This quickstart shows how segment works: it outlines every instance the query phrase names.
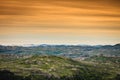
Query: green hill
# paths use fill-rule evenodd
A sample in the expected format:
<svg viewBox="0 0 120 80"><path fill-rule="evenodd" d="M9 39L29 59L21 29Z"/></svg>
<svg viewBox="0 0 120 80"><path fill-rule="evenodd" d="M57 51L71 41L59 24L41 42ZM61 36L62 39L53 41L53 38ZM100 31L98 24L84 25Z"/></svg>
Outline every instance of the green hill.
<svg viewBox="0 0 120 80"><path fill-rule="evenodd" d="M12 80L119 80L119 75L117 71L113 69L109 69L111 68L108 66L102 66L99 64L88 63L83 61L83 62L74 61L74 60L68 58L55 56L40 56L36 55L28 58L1 58L0 61L0 80L6 80L7 77ZM105 71L106 68L111 70L107 70ZM9 77L8 75L9 73Z"/></svg>

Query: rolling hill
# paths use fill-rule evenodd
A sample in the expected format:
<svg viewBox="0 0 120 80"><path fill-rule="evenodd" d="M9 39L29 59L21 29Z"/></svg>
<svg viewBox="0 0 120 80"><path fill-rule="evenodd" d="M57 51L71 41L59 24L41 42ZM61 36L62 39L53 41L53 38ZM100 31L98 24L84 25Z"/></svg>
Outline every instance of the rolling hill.
<svg viewBox="0 0 120 80"><path fill-rule="evenodd" d="M110 68L113 67L114 67L114 65L108 66L108 64L99 64L91 62L81 61L82 62L75 61L69 58L54 56L47 56L49 55L43 56L39 55L35 55L27 58L0 58L0 71L1 77L0 75L0 80L8 80L8 77L11 80L119 80L120 76L119 75L120 68L119 67L115 68Z"/></svg>

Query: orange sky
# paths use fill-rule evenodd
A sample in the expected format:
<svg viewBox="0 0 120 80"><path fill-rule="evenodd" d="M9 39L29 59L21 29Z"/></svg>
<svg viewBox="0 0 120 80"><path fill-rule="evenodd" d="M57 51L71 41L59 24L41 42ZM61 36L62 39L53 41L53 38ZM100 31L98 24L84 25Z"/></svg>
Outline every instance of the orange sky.
<svg viewBox="0 0 120 80"><path fill-rule="evenodd" d="M0 44L9 45L13 45L34 44L89 44L93 45L100 44L113 44L120 43L120 0L0 0Z"/></svg>

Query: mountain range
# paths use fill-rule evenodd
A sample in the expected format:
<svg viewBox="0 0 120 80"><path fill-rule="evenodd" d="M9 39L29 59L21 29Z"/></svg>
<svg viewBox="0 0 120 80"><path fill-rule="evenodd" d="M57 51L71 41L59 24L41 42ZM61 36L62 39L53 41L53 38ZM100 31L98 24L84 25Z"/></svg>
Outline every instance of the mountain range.
<svg viewBox="0 0 120 80"><path fill-rule="evenodd" d="M105 56L120 56L120 44L112 45L98 45L94 46L86 45L51 45L44 44L40 45L36 45L26 46L28 47L24 46L6 46L0 45L0 54L17 54L28 55L26 54L30 55L34 54L47 55L53 55L64 56L72 58L83 57L88 57L97 55L101 55L101 54Z"/></svg>

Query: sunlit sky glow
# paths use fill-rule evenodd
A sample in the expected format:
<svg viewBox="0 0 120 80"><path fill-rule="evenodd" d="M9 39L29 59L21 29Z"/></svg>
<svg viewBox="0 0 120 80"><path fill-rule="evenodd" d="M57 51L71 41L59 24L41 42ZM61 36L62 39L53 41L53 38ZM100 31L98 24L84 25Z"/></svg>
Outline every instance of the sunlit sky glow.
<svg viewBox="0 0 120 80"><path fill-rule="evenodd" d="M3 45L13 45L34 44L88 44L92 45L105 44L113 44L120 43L120 0L0 0L0 44Z"/></svg>

